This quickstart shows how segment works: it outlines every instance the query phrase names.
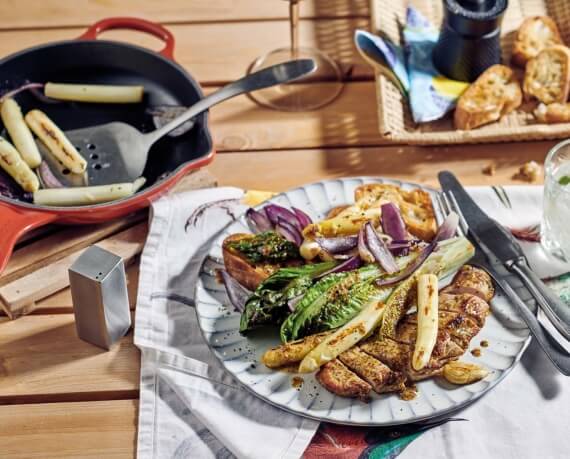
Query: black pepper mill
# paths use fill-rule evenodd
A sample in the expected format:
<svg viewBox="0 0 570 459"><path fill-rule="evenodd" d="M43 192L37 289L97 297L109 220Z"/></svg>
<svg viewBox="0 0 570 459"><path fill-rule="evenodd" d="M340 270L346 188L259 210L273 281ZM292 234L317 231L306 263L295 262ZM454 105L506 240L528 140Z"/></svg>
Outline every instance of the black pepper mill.
<svg viewBox="0 0 570 459"><path fill-rule="evenodd" d="M445 15L438 41L434 49L433 56L434 64L439 72L451 79L472 82L485 70L490 66L501 62L500 27L503 15L508 5L508 0L444 0Z"/></svg>

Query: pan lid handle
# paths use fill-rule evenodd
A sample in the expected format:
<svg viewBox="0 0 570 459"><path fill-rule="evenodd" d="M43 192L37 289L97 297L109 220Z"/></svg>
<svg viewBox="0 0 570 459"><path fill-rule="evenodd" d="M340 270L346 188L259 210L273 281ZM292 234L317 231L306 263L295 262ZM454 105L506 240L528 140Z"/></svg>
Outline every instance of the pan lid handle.
<svg viewBox="0 0 570 459"><path fill-rule="evenodd" d="M97 22L90 26L83 34L78 37L79 40L93 40L97 39L98 35L107 30L118 29L138 30L152 35L164 41L165 47L158 53L169 59L174 61L174 50L175 40L173 34L167 29L160 24L142 19L130 17L114 17L104 19Z"/></svg>

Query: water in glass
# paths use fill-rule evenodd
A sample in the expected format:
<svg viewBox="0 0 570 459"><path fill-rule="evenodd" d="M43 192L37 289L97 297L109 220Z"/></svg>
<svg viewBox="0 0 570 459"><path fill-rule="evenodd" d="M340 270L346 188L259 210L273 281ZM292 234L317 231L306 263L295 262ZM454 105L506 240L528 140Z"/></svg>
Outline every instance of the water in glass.
<svg viewBox="0 0 570 459"><path fill-rule="evenodd" d="M570 139L554 147L547 156L545 163L544 209L542 227L542 241L547 250L565 260L570 262Z"/></svg>

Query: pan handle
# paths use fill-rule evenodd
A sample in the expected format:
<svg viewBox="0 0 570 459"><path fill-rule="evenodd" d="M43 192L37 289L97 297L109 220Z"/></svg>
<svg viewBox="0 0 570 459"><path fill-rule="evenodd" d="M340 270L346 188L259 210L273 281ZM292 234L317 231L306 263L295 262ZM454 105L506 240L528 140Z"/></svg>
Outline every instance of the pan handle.
<svg viewBox="0 0 570 459"><path fill-rule="evenodd" d="M14 247L20 237L33 229L47 224L57 219L57 214L49 212L40 212L10 205L11 204L0 203L0 274L3 271L8 263Z"/></svg>
<svg viewBox="0 0 570 459"><path fill-rule="evenodd" d="M136 30L148 33L164 41L166 46L158 53L169 59L174 61L174 50L175 40L173 34L167 29L160 24L137 18L127 17L114 17L101 20L90 26L82 35L77 38L80 40L93 40L97 39L98 35L107 30L118 29L123 29Z"/></svg>

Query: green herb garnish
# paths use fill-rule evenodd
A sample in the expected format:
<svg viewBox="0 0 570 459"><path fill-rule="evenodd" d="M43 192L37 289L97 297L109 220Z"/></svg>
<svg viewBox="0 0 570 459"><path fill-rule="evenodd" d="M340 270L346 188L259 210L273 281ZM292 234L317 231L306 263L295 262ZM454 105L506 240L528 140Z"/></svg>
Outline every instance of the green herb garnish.
<svg viewBox="0 0 570 459"><path fill-rule="evenodd" d="M230 242L228 244L229 248L238 252L244 256L249 262L254 263L268 262L269 263L277 263L299 258L299 251L297 246L293 243L287 240L280 235L272 231L268 231L257 235L253 237Z"/></svg>
<svg viewBox="0 0 570 459"><path fill-rule="evenodd" d="M558 180L558 183L563 186L570 185L570 176L566 175L562 177Z"/></svg>

